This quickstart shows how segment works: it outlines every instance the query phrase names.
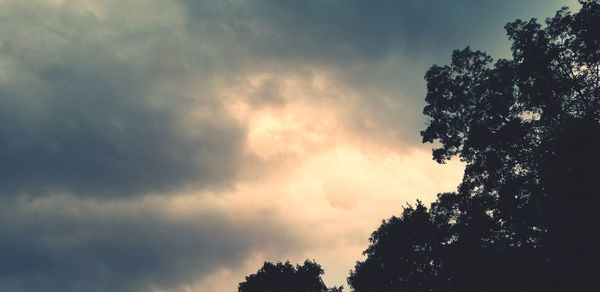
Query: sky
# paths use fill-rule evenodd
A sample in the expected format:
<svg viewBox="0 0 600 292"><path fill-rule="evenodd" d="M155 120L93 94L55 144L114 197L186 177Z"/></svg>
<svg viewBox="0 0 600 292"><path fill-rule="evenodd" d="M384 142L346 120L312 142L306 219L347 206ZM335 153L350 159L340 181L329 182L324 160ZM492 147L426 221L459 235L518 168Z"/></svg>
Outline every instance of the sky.
<svg viewBox="0 0 600 292"><path fill-rule="evenodd" d="M575 0L308 0L304 1L254 0L0 0L0 291L234 291L245 276L258 270L264 261L302 262L312 258L323 266L326 285L347 285L345 279L368 245L369 235L385 220L419 199L428 204L438 193L456 190L464 167L458 160L439 165L431 159L431 144L421 144L419 132L428 125L422 113L426 86L423 76L431 65L448 63L452 50L468 46L504 58L511 56L503 28L509 20L550 17L562 6L578 7Z"/></svg>

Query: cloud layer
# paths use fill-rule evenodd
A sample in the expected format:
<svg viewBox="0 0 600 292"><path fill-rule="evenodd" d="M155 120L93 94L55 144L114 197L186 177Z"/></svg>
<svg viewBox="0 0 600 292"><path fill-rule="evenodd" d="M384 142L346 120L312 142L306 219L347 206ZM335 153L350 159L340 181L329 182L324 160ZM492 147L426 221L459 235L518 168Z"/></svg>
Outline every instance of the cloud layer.
<svg viewBox="0 0 600 292"><path fill-rule="evenodd" d="M0 271L0 291L151 291L155 289L182 290L194 280L201 280L212 271L221 268L234 268L252 253L265 248L277 251L279 246L295 246L300 239L294 238L283 223L276 223L266 216L259 218L248 218L205 207L196 210L195 214L181 214L175 205L165 208L165 201L155 199L127 202L91 202L63 196L37 199L30 201L3 201L0 213L0 257L2 264Z"/></svg>
<svg viewBox="0 0 600 292"><path fill-rule="evenodd" d="M121 197L154 192L166 192L189 184L212 187L226 185L234 180L243 155L244 129L224 113L219 101L212 96L207 80L197 83L193 74L202 74L203 67L193 68L201 71L188 73L188 64L177 45L192 46L170 32L179 28L177 22L153 23L151 19L144 22L120 18L111 14L115 6L82 8L72 4L63 3L55 7L46 3L15 2L2 3L2 45L0 91L0 155L1 191L6 195L24 193L66 192L79 196Z"/></svg>
<svg viewBox="0 0 600 292"><path fill-rule="evenodd" d="M516 17L549 16L562 5L573 6L575 1L432 1L345 1L131 0L80 1L76 0L0 0L0 291L229 291L264 260L315 258L325 266L328 281L340 285L380 220L400 211L402 205L419 197L429 200L438 192L451 190L460 176L460 162L441 167L431 162L428 147L420 145L418 132L425 124L421 112L424 89L423 74L430 65L447 61L451 50L469 45L506 56L508 44L503 37L502 25Z"/></svg>

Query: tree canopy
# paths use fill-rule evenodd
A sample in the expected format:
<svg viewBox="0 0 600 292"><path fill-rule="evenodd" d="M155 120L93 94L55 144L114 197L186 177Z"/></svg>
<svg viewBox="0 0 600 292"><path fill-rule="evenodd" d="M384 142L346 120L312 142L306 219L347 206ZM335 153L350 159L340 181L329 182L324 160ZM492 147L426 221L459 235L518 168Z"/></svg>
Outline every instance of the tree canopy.
<svg viewBox="0 0 600 292"><path fill-rule="evenodd" d="M509 23L505 28L512 43L512 59L502 59L495 61L485 53L468 48L453 52L451 65L431 67L426 74L427 92L424 114L430 118L429 126L422 132L423 142L437 142L441 146L433 151L433 158L441 164L455 156L467 165L458 192L440 194L429 210L419 204L416 209L406 208L401 218L388 219L372 236L366 260L358 263L348 279L354 291L373 291L371 287L382 287L378 291L568 291L597 289L594 277L600 272L596 213L598 205L600 170L600 2L580 1L582 9L574 14L564 7L542 25L534 19Z"/></svg>
<svg viewBox="0 0 600 292"><path fill-rule="evenodd" d="M342 287L335 287L328 289L321 278L321 276L324 272L320 265L313 261L307 260L301 265L292 266L289 261L284 263L279 262L275 264L266 261L261 268L254 274L247 276L245 281L239 284L238 292L342 292Z"/></svg>

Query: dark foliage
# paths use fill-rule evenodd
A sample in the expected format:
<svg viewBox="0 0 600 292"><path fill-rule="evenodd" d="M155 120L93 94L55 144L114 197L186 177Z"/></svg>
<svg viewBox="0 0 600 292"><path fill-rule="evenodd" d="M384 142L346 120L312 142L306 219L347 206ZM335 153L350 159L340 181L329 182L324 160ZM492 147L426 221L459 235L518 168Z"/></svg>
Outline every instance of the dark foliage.
<svg viewBox="0 0 600 292"><path fill-rule="evenodd" d="M296 265L295 267L288 262L274 264L269 262L265 262L260 270L255 274L247 276L245 282L239 283L238 292L342 292L342 287L336 287L328 289L322 281L321 276L324 272L319 264L313 261L306 260L303 265Z"/></svg>
<svg viewBox="0 0 600 292"><path fill-rule="evenodd" d="M393 217L383 223L381 227L370 238L371 244L365 252L368 259L356 266L356 270L351 272L348 283L357 291L396 291L399 286L412 291L428 291L437 284L435 280L445 277L440 270L441 264L438 254L440 250L439 242L447 239L437 237L446 233L441 231L424 205L419 202L414 208L410 206L405 209L401 217Z"/></svg>
<svg viewBox="0 0 600 292"><path fill-rule="evenodd" d="M358 263L348 279L351 287L357 291L599 291L600 262L597 209L599 204L600 160L600 0L581 0L581 11L574 14L563 8L541 25L534 19L527 21L518 20L505 26L512 45L513 59L494 62L487 54L467 48L453 53L451 65L445 66L432 66L425 76L428 84L424 114L430 118L429 126L422 132L423 142L438 142L441 147L433 151L433 158L441 163L458 156L467 166L457 193L440 194L428 211L422 204L406 209L400 218L392 217L372 234L370 247L364 252L368 259Z"/></svg>

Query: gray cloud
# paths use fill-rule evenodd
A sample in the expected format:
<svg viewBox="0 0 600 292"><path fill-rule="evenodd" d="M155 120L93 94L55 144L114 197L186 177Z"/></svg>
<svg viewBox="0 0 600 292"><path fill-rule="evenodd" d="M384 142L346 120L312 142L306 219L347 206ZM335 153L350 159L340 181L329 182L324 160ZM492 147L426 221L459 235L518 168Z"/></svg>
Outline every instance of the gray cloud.
<svg viewBox="0 0 600 292"><path fill-rule="evenodd" d="M97 203L66 197L53 197L30 201L22 200L13 201L3 200L0 211L0 291L148 291L152 289L183 290L185 284L189 285L204 278L215 269L224 268L234 269L251 254L260 250L272 252L278 248L298 245L298 239L285 229L284 223L275 224L268 215L241 223L225 213L217 211L202 211L195 215L181 218L168 216L157 207L139 202Z"/></svg>
<svg viewBox="0 0 600 292"><path fill-rule="evenodd" d="M316 67L331 71L340 83L359 92L364 98L352 113L356 118L350 126L363 136L399 147L418 144L418 131L424 121L420 115L424 85L422 78L429 62L447 58L451 49L474 41L498 43L496 33L510 15L529 12L539 7L540 2L492 1L257 1L181 1L167 4L150 3L149 15L137 14L133 17L113 11L121 5L129 5L126 9L140 9L133 4L101 3L99 12L74 5L56 8L36 2L9 1L3 4L0 43L0 162L0 192L5 194L59 192L106 197L166 192L186 186L221 187L233 185L244 159L244 128L227 115L211 87L212 81L236 83L235 76L241 72L274 66L280 70L299 70ZM282 103L273 84L256 102L257 107L267 103ZM199 107L204 115L191 122L187 121Z"/></svg>
<svg viewBox="0 0 600 292"><path fill-rule="evenodd" d="M0 27L0 61L2 74L0 80L0 190L3 194L63 192L86 196L121 196L165 192L187 185L214 187L226 186L234 180L243 155L244 129L226 114L220 102L213 97L207 79L193 82L197 92L182 91L196 74L212 74L210 66L196 66L197 72L190 72L188 56L177 45L190 46L173 31L177 26L150 25L144 28L112 27L114 18L97 16L63 8L45 11L38 8L45 6L26 3L4 3Z"/></svg>
<svg viewBox="0 0 600 292"><path fill-rule="evenodd" d="M420 144L418 133L424 126L425 121L421 114L425 89L423 77L427 69L435 63L448 63L452 50L470 46L487 51L496 56L508 57L509 44L502 26L517 18L544 17L552 15L560 6L577 4L574 0L493 1L489 0L403 0L363 1L359 0L255 1L178 0L186 6L188 30L198 38L207 38L224 45L225 51L236 61L246 67L260 68L281 67L300 71L308 67L325 69L333 72L342 84L359 92L365 98L354 114L357 118L354 127L358 133L398 148Z"/></svg>
<svg viewBox="0 0 600 292"><path fill-rule="evenodd" d="M493 1L468 0L464 1L448 0L382 0L376 1L336 0L280 1L274 0L254 1L178 0L186 5L189 29L205 37L207 29L218 34L220 40L237 41L242 49L269 59L281 57L304 61L311 60L340 63L357 61L362 62L378 59L387 54L400 51L411 56L434 55L446 55L449 50L470 45L484 45L491 42L490 48L502 41L504 24L519 17L549 16L561 6L576 4L573 0Z"/></svg>

